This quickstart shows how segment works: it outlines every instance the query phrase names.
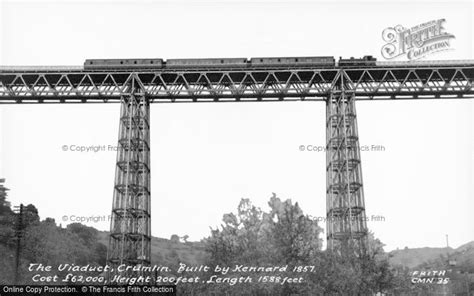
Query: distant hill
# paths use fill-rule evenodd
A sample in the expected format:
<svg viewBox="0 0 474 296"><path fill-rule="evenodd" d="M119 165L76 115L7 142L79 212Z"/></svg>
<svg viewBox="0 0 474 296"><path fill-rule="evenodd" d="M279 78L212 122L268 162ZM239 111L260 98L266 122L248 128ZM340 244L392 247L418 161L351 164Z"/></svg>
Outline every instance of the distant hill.
<svg viewBox="0 0 474 296"><path fill-rule="evenodd" d="M205 251L203 242L174 242L168 239L152 237L151 246L151 260L152 264L168 266L177 264L179 261L187 264L198 265L203 264L206 260L207 253ZM99 241L107 246L108 244L108 232L100 231L99 234Z"/></svg>
<svg viewBox="0 0 474 296"><path fill-rule="evenodd" d="M404 266L409 268L413 268L423 263L428 261L437 259L443 255L449 254L453 252L453 248L433 248L425 247L423 248L407 248L393 251L389 252L390 262L391 264Z"/></svg>
<svg viewBox="0 0 474 296"><path fill-rule="evenodd" d="M389 252L390 263L393 265L401 265L410 268L414 268L424 264L433 264L437 265L444 264L449 254L449 259L456 261L456 266L461 267L465 270L473 270L470 272L474 272L474 240L461 246L456 249L448 248L431 248L427 247L423 248L407 248L399 250L396 250Z"/></svg>
<svg viewBox="0 0 474 296"><path fill-rule="evenodd" d="M474 241L472 241L457 248L450 256L450 258L456 260L458 268L471 273L474 273Z"/></svg>

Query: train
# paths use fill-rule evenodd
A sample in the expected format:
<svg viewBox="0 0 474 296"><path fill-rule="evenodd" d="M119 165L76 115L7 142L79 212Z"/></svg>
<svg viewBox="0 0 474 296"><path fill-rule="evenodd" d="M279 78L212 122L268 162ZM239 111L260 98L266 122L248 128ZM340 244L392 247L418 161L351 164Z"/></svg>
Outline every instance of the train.
<svg viewBox="0 0 474 296"><path fill-rule="evenodd" d="M201 69L234 68L245 68L250 67L254 68L277 67L292 67L296 66L305 67L314 67L329 68L338 66L341 67L367 67L376 65L376 59L372 56L365 56L361 58L339 59L338 64L333 56L319 56L317 57L261 57L246 59L248 58L220 58L198 59L99 59L87 59L84 63L84 70L130 69L182 69L197 68Z"/></svg>

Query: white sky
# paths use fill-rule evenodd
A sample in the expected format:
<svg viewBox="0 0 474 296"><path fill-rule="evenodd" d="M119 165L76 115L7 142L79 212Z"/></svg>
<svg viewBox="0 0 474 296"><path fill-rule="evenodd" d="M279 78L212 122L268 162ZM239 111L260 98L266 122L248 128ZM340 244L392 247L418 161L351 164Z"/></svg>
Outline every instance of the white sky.
<svg viewBox="0 0 474 296"><path fill-rule="evenodd" d="M336 2L270 2L204 2L183 0L178 2L135 1L131 2L23 2L0 1L0 64L5 65L81 65L86 58L152 57L158 58L283 56L360 56L368 54L380 57L383 28L400 24L409 27L435 19L446 18L445 30L456 37L451 43L454 50L432 55L429 59L473 59L473 2ZM297 102L293 103L249 103L152 105L151 157L152 163L152 235L162 237L188 234L193 241L209 235L209 226L218 226L224 213L235 211L240 198L246 197L265 209L272 192L299 202L305 212L314 216L325 216L325 154L321 152L299 152L299 145L325 145L324 102ZM369 226L390 250L400 247L445 247L445 234L449 234L450 245L456 247L474 239L473 196L473 116L474 104L472 100L408 101L359 102L357 106L360 140L361 145L385 145L385 152L362 152L366 208L367 215L385 216L384 222L369 222ZM60 224L63 216L108 216L111 210L116 152L63 152L62 145L116 145L118 130L119 104L98 105L0 105L0 177L6 177L12 203L33 203L39 208L41 217L53 217ZM86 223L102 230L108 229L108 222Z"/></svg>

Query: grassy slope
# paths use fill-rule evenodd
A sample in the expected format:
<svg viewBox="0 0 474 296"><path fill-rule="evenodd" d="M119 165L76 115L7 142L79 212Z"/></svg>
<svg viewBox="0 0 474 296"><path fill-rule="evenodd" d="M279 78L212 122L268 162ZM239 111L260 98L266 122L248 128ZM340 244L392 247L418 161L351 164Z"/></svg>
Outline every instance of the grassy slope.
<svg viewBox="0 0 474 296"><path fill-rule="evenodd" d="M456 261L458 266L470 266L471 272L474 272L474 240L461 246L456 249L449 248L420 248L396 250L389 253L390 255L390 263L396 265L402 265L410 268L414 268L427 262L441 261L441 257L446 258L449 253L449 258Z"/></svg>
<svg viewBox="0 0 474 296"><path fill-rule="evenodd" d="M162 238L152 237L151 246L151 258L152 264L168 266L179 261L191 265L199 265L205 263L206 254L203 243L200 242L174 243L167 239ZM107 246L108 244L108 232L99 232L99 241Z"/></svg>

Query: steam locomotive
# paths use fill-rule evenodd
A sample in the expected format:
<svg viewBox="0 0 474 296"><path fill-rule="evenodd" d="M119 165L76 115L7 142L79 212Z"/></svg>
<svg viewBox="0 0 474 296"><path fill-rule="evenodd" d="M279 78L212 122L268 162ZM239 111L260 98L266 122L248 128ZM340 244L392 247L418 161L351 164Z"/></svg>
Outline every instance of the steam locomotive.
<svg viewBox="0 0 474 296"><path fill-rule="evenodd" d="M351 67L370 66L375 66L376 64L376 60L377 59L370 55L369 56L365 56L361 58L356 58L352 57L349 59L343 59L340 57L338 64L339 67Z"/></svg>
<svg viewBox="0 0 474 296"><path fill-rule="evenodd" d="M250 67L254 68L277 67L289 67L293 66L308 67L316 67L329 68L338 66L341 67L353 67L374 66L377 60L372 56L366 56L356 59L352 57L349 59L344 59L340 58L337 64L335 58L331 56L321 56L319 57L281 57L243 58L220 58L198 59L170 59L166 60L160 59L87 59L84 64L84 70L91 70L122 69L160 69L209 68L246 68Z"/></svg>

